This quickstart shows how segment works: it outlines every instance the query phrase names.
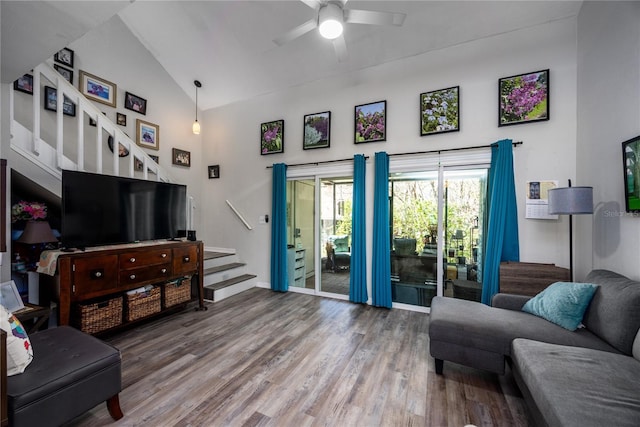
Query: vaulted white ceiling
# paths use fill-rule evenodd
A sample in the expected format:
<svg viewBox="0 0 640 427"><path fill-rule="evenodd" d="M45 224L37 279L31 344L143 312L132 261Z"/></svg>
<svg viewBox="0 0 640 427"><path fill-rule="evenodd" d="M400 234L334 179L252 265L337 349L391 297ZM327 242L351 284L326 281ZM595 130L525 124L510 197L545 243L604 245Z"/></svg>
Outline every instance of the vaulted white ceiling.
<svg viewBox="0 0 640 427"><path fill-rule="evenodd" d="M79 1L69 2L2 2L2 82L9 82L82 34L105 20L105 16L117 13L132 32L191 98L195 98L194 79L200 80L204 86L198 92L199 107L204 110L322 79L352 72L407 57L577 15L582 1L347 1L345 8L400 12L408 14L402 27L347 24L344 31L348 54L345 61L339 63L332 45L314 30L281 47L274 44L273 39L316 16L316 12L299 0L277 1L160 1L138 0L132 3ZM42 56L39 60L19 60L21 55L28 55L32 49ZM22 42L11 34L29 27L29 33L18 32Z"/></svg>

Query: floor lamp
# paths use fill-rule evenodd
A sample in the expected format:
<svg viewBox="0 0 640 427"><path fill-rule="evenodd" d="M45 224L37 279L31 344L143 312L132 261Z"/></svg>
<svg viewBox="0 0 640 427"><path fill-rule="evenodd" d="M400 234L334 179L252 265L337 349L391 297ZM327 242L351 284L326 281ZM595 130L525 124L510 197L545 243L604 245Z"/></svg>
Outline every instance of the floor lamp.
<svg viewBox="0 0 640 427"><path fill-rule="evenodd" d="M570 279L574 282L573 261L573 230L572 215L579 214L593 214L593 187L571 187L571 180L568 180L568 187L552 189L548 191L548 213L554 215L569 215L569 241L570 263Z"/></svg>

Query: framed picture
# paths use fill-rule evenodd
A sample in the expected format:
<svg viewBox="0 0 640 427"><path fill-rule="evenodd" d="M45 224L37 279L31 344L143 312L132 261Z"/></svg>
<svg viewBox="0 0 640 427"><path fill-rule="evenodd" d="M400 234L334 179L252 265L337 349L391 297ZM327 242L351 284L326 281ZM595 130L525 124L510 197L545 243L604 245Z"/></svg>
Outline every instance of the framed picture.
<svg viewBox="0 0 640 427"><path fill-rule="evenodd" d="M116 115L116 121L118 125L122 126L126 126L127 124L127 116L124 114L117 112Z"/></svg>
<svg viewBox="0 0 640 427"><path fill-rule="evenodd" d="M153 155L149 155L149 156L152 160L158 164L159 164L159 156Z"/></svg>
<svg viewBox="0 0 640 427"><path fill-rule="evenodd" d="M24 304L21 297L19 292L13 280L1 283L0 286L0 305L4 306L9 312L14 312L24 308Z"/></svg>
<svg viewBox="0 0 640 427"><path fill-rule="evenodd" d="M355 128L354 143L366 143L386 140L386 100L372 103L355 106Z"/></svg>
<svg viewBox="0 0 640 427"><path fill-rule="evenodd" d="M420 95L421 136L429 135L447 132L459 131L459 86L423 93Z"/></svg>
<svg viewBox="0 0 640 427"><path fill-rule="evenodd" d="M26 74L16 80L13 85L14 90L22 92L33 95L33 76L29 74Z"/></svg>
<svg viewBox="0 0 640 427"><path fill-rule="evenodd" d="M114 107L116 106L117 86L113 83L88 73L80 69L79 88L84 95L89 99Z"/></svg>
<svg viewBox="0 0 640 427"><path fill-rule="evenodd" d="M143 171L143 161L136 157L134 157L134 170L137 171Z"/></svg>
<svg viewBox="0 0 640 427"><path fill-rule="evenodd" d="M125 146L120 143L118 145L118 156L121 157L125 157L129 155L129 151ZM113 152L114 139L112 135L109 135L108 140L108 146L111 152Z"/></svg>
<svg viewBox="0 0 640 427"><path fill-rule="evenodd" d="M284 152L284 120L276 120L276 121L261 123L261 140L260 144L261 154L264 155Z"/></svg>
<svg viewBox="0 0 640 427"><path fill-rule="evenodd" d="M73 70L68 69L63 67L56 64L54 64L54 67L58 73L62 75L70 84L73 84Z"/></svg>
<svg viewBox="0 0 640 427"><path fill-rule="evenodd" d="M70 49L66 48L63 48L54 55L54 60L57 62L73 68L74 64L74 51Z"/></svg>
<svg viewBox="0 0 640 427"><path fill-rule="evenodd" d="M143 115L146 115L147 104L147 100L126 91L125 96L124 108L137 112Z"/></svg>
<svg viewBox="0 0 640 427"><path fill-rule="evenodd" d="M44 109L52 111L57 111L57 89L49 86L45 86L44 97ZM71 116L76 116L76 106L69 98L65 96L63 100L63 114Z"/></svg>
<svg viewBox="0 0 640 427"><path fill-rule="evenodd" d="M330 125L331 111L304 115L304 124L303 149L326 148L330 147Z"/></svg>
<svg viewBox="0 0 640 427"><path fill-rule="evenodd" d="M190 167L191 163L190 158L190 152L181 149L173 148L172 151L172 164L182 166Z"/></svg>
<svg viewBox="0 0 640 427"><path fill-rule="evenodd" d="M136 119L136 143L140 146L151 149L155 150L159 150L159 126L155 124L141 120L142 119Z"/></svg>
<svg viewBox="0 0 640 427"><path fill-rule="evenodd" d="M503 126L549 120L549 69L545 70L503 78L499 79L499 126Z"/></svg>
<svg viewBox="0 0 640 427"><path fill-rule="evenodd" d="M622 147L624 179L625 207L627 212L632 213L636 213L640 212L640 136L622 142Z"/></svg>
<svg viewBox="0 0 640 427"><path fill-rule="evenodd" d="M218 165L212 165L208 166L208 178L211 179L215 179L220 177L220 166Z"/></svg>

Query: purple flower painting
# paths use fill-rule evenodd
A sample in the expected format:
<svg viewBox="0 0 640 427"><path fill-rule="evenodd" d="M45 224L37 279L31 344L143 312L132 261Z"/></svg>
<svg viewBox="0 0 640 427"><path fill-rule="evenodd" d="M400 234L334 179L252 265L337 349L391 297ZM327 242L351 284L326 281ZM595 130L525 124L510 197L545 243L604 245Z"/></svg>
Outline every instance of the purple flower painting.
<svg viewBox="0 0 640 427"><path fill-rule="evenodd" d="M499 126L518 124L535 121L549 120L549 69L535 72L499 79Z"/></svg>
<svg viewBox="0 0 640 427"><path fill-rule="evenodd" d="M355 107L355 143L382 141L386 141L386 101L381 101L373 103L361 105Z"/></svg>
<svg viewBox="0 0 640 427"><path fill-rule="evenodd" d="M260 147L262 155L278 153L282 153L284 150L284 120L278 120L261 124L261 145Z"/></svg>

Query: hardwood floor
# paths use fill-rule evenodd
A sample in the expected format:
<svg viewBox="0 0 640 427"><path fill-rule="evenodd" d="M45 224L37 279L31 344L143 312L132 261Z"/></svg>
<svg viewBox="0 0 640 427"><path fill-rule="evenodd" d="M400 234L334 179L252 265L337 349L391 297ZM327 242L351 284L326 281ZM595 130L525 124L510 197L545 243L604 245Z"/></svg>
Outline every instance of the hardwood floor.
<svg viewBox="0 0 640 427"><path fill-rule="evenodd" d="M188 310L106 339L121 350L123 361L123 390L119 395L125 418L113 423L103 403L72 422L69 426L289 426L462 426L469 424L480 426L528 426L524 403L511 379L447 363L443 376L436 376L428 348L428 314L414 312L382 309L335 300L294 293L277 293L265 289L256 288L208 306L208 312Z"/></svg>

